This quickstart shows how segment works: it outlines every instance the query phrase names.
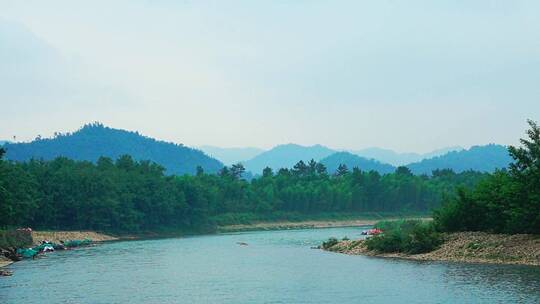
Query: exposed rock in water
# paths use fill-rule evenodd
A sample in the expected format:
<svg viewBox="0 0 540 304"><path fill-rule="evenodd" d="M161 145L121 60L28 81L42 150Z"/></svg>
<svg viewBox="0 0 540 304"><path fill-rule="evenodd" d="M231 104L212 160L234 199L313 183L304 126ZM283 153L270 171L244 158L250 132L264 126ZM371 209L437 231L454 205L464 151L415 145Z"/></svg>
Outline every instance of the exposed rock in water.
<svg viewBox="0 0 540 304"><path fill-rule="evenodd" d="M381 253L368 250L363 240L357 240L353 241L349 240L341 241L326 250L339 253L364 255L385 257L402 258L414 260L439 261L449 261L479 263L516 264L540 266L540 236L536 235L516 234L517 235L495 234L491 234L483 232L458 232L444 235L445 242L437 249L428 253L418 254L392 253Z"/></svg>

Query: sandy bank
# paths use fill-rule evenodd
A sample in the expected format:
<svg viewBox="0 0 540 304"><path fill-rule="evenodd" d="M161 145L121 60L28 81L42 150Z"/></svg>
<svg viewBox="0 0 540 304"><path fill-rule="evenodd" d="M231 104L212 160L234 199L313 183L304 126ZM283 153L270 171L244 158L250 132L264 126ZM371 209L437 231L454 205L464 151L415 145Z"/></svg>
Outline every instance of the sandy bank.
<svg viewBox="0 0 540 304"><path fill-rule="evenodd" d="M39 244L42 240L46 240L57 243L61 241L71 240L75 240L90 239L95 242L99 242L117 240L119 238L109 235L92 231L32 231L32 237L35 244Z"/></svg>
<svg viewBox="0 0 540 304"><path fill-rule="evenodd" d="M279 230L298 229L321 228L347 227L364 226L370 226L382 220L380 219L356 219L354 220L314 220L294 222L288 221L266 222L260 222L249 224L226 225L218 227L218 232L233 232L246 231L269 230ZM395 220L402 219L404 218L384 218L384 220ZM428 220L432 218L410 218L413 219L419 219Z"/></svg>
<svg viewBox="0 0 540 304"><path fill-rule="evenodd" d="M444 243L437 249L431 252L422 254L413 254L395 253L389 254L370 251L366 248L363 240L349 241L342 241L328 249L330 251L348 254L353 254L394 258L401 258L414 260L433 261L445 261L479 263L515 264L540 266L540 236L520 234L516 235L494 234L490 234L482 232L462 232L456 233L446 234Z"/></svg>
<svg viewBox="0 0 540 304"><path fill-rule="evenodd" d="M373 225L380 220L337 220L335 221L313 221L291 222L284 221L282 222L265 222L249 224L230 225L217 227L219 232L253 231L258 230L278 230L297 229L320 228L344 227Z"/></svg>

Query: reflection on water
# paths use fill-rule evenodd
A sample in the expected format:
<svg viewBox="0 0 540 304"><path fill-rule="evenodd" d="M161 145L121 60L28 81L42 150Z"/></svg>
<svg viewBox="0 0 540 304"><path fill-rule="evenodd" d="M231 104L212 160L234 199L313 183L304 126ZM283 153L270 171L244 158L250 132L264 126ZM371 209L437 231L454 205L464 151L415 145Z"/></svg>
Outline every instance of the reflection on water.
<svg viewBox="0 0 540 304"><path fill-rule="evenodd" d="M0 303L299 303L540 303L540 267L407 261L344 255L309 249L329 237L359 237L360 228L321 229L240 233L172 239L148 240L112 243L73 251L53 253L40 260L17 263L12 266L15 276L0 279ZM239 246L236 242L246 242L249 246Z"/></svg>

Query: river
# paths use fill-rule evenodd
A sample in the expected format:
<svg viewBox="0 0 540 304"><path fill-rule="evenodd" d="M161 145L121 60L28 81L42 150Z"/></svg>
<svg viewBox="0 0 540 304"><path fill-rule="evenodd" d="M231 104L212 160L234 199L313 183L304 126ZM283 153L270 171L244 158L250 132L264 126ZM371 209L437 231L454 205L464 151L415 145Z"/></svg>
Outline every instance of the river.
<svg viewBox="0 0 540 304"><path fill-rule="evenodd" d="M0 278L0 303L236 303L472 303L540 303L540 267L522 266L469 264L437 262L422 262L337 254L309 248L332 236L339 237L359 237L360 228L331 228L298 230L250 232L163 239L113 242L76 250L53 253L36 260L16 263L9 267L15 274L11 277ZM246 242L246 247L237 242Z"/></svg>

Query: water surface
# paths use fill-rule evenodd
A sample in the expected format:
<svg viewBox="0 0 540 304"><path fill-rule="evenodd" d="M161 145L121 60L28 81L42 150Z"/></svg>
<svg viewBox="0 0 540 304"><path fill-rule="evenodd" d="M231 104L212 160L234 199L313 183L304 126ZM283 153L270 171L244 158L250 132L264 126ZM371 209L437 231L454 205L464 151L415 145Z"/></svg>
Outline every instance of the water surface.
<svg viewBox="0 0 540 304"><path fill-rule="evenodd" d="M12 277L0 278L0 303L384 303L540 303L540 267L407 261L358 256L351 256L310 249L329 237L359 237L360 228L332 228L280 231L251 232L179 238L108 243L93 247L50 254L38 260L15 263L10 268L15 272ZM249 246L240 246L236 242L247 242Z"/></svg>

